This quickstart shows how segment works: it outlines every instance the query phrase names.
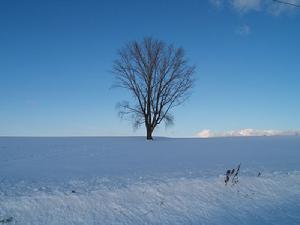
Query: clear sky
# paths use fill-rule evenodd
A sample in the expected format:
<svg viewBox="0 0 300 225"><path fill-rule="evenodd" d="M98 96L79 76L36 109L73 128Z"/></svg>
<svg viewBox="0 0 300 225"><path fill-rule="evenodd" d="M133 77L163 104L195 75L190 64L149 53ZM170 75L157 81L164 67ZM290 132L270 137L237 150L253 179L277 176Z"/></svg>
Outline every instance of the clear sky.
<svg viewBox="0 0 300 225"><path fill-rule="evenodd" d="M245 128L287 130L300 128L300 8L280 5L270 0L150 0L118 0L44 0L1 0L0 5L0 135L17 136L60 136L83 135L141 135L145 133L144 128L134 131L130 123L119 118L115 107L118 101L129 99L125 90L111 88L113 81L113 76L110 72L117 50L130 40L139 40L148 35L185 48L191 63L197 66L196 75L197 80L190 99L185 104L174 111L175 123L171 128L159 128L154 135L179 136L193 136L202 129L221 130L236 130ZM289 0L297 4L300 0Z"/></svg>

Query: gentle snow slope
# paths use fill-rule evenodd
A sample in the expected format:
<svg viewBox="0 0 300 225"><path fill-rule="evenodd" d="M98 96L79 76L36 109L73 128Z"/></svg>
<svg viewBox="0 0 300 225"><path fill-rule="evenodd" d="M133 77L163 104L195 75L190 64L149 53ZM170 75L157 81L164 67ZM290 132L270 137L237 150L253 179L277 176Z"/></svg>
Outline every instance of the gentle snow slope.
<svg viewBox="0 0 300 225"><path fill-rule="evenodd" d="M152 143L141 138L0 138L0 219L14 217L10 224L138 224L244 224L300 224L300 137L264 137L197 139L179 139L157 138ZM224 186L223 175L226 169L237 167L238 162L242 164L239 184ZM262 172L262 176L257 177L257 172Z"/></svg>

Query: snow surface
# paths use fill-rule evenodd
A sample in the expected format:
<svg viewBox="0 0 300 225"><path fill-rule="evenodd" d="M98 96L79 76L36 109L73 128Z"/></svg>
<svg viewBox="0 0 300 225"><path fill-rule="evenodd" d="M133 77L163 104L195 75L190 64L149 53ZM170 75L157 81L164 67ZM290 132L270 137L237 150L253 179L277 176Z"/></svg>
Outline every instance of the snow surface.
<svg viewBox="0 0 300 225"><path fill-rule="evenodd" d="M225 224L286 224L300 224L300 136L287 136L285 137L241 137L237 138L185 139L158 138L153 141L147 141L140 137L117 137L35 138L0 138L0 225L2 219L13 217L12 221L6 224L38 225L47 224L130 224L134 225L151 224ZM240 176L238 185L224 185L224 174L227 169L235 168L241 162ZM261 176L256 176L261 171Z"/></svg>

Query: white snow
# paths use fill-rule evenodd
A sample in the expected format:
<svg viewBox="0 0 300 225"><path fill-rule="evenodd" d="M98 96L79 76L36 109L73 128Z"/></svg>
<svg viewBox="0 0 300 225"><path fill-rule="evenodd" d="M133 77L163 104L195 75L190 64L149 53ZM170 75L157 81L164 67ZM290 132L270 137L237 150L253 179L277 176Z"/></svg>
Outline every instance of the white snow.
<svg viewBox="0 0 300 225"><path fill-rule="evenodd" d="M38 225L43 224L130 224L134 225L151 224L238 224L300 224L300 136L287 136L285 137L241 137L237 138L183 139L159 138L149 142L140 137L42 138L0 138L0 220L13 217L12 221L6 224ZM224 172L235 167L241 162L240 176L238 185L224 185ZM263 173L258 178L258 172Z"/></svg>
<svg viewBox="0 0 300 225"><path fill-rule="evenodd" d="M221 132L217 132L207 129L205 129L197 133L197 136L202 138L221 137L228 137L255 136L292 136L299 135L300 132L293 130L295 131L289 130L291 131L275 130L270 130L268 129L264 130L260 130L249 128L246 129L236 130L225 131Z"/></svg>

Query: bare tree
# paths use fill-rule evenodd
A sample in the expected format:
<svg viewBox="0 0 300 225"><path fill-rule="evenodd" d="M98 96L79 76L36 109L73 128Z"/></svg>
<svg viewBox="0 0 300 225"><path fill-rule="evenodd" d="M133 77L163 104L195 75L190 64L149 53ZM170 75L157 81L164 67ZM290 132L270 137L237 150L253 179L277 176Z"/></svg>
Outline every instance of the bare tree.
<svg viewBox="0 0 300 225"><path fill-rule="evenodd" d="M162 41L151 38L146 38L140 42L134 41L127 44L123 48L118 51L118 59L113 62L113 72L116 78L116 86L128 90L132 95L134 100L133 105L126 102L119 103L119 114L121 117L130 116L134 123L134 127L138 127L144 123L147 133L147 140L152 139L152 134L155 128L163 121L168 125L173 123L173 117L170 110L182 103L188 98L190 90L194 82L193 75L196 67L188 65L183 48L177 48Z"/></svg>

